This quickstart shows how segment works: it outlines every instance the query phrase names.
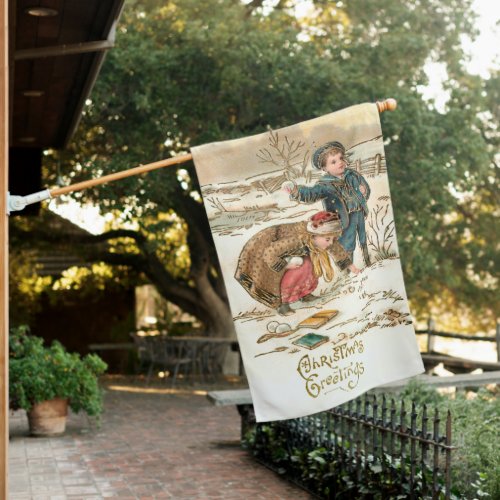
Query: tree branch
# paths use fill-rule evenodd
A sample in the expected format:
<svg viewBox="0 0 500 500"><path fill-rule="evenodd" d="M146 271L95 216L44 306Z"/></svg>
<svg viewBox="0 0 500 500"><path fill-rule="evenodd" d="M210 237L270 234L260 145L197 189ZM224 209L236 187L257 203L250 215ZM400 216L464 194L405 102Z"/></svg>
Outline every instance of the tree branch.
<svg viewBox="0 0 500 500"><path fill-rule="evenodd" d="M116 230L112 230L96 235L89 236L88 238L90 242L94 242L107 241L111 239L124 238L130 238L135 240L139 244L143 244L147 241L144 235L138 231L123 229ZM82 242L86 240L82 238Z"/></svg>

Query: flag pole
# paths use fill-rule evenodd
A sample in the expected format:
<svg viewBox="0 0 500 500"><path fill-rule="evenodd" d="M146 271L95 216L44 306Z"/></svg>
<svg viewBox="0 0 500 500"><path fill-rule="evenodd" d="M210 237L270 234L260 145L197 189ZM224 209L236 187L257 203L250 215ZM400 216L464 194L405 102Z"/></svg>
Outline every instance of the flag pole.
<svg viewBox="0 0 500 500"><path fill-rule="evenodd" d="M140 174L162 168L180 164L190 161L192 158L192 154L186 154L168 159L166 159L140 166L129 169L86 181L50 190L51 197L54 197L71 192L78 191L91 187L102 184L115 181L124 178Z"/></svg>
<svg viewBox="0 0 500 500"><path fill-rule="evenodd" d="M143 165L97 178L62 187L42 191L24 197L18 196L10 196L9 205L11 211L23 209L26 205L72 192L78 191L98 185L115 181L124 178L140 174L162 168L181 164L192 160L192 154L179 155L179 156ZM390 98L383 101L377 101L376 104L379 113L396 110L397 102L394 98Z"/></svg>

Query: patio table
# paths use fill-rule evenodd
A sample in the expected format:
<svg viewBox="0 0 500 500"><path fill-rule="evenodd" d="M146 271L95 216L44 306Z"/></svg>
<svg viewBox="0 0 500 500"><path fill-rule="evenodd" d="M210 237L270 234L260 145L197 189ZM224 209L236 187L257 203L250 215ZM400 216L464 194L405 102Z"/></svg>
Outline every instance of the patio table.
<svg viewBox="0 0 500 500"><path fill-rule="evenodd" d="M198 375L203 381L204 375L214 376L222 371L222 366L223 356L227 348L237 348L238 344L236 339L220 337L196 336L167 336L165 338L166 342L171 342L179 345L181 350L191 359L191 363L189 367L189 373L185 374L193 376Z"/></svg>
<svg viewBox="0 0 500 500"><path fill-rule="evenodd" d="M174 384L179 372L188 378L197 376L203 381L206 374L214 379L217 374L222 372L222 363L228 347L238 351L238 344L236 339L195 335L172 336L160 331L156 330L151 332L139 331L131 334L139 354L139 358L143 363L148 365L148 371L147 382L149 383L155 366L172 373L172 383Z"/></svg>

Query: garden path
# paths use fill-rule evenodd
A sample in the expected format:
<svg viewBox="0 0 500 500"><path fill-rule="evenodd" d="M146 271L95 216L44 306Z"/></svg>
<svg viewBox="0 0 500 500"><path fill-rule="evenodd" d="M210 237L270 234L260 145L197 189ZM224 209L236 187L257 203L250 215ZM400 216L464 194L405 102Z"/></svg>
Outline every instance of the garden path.
<svg viewBox="0 0 500 500"><path fill-rule="evenodd" d="M28 436L26 418L23 411L11 413L9 462L10 466L9 500L80 499L90 500L112 497L122 500L167 498L174 499L308 499L309 495L256 462L238 443L240 431L240 419L235 407L211 407L202 390L179 386L175 391L166 390L165 385L147 388L140 384L108 379L104 413L100 429L91 429L86 416L70 414L66 435L50 438L34 438Z"/></svg>

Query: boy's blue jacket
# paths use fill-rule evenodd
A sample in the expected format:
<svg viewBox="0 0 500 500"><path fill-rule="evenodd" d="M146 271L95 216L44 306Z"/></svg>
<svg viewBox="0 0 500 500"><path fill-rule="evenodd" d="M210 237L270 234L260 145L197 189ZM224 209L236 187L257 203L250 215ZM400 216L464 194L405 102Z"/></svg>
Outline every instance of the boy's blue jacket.
<svg viewBox="0 0 500 500"><path fill-rule="evenodd" d="M311 203L322 200L325 210L331 212L337 212L340 217L343 230L349 225L349 211L341 191L340 186L345 183L351 188L353 197L355 198L365 215L368 215L368 209L366 201L369 197L370 193L370 188L363 176L354 170L347 168L342 179L326 173L313 187L299 186L296 194L291 196L291 198L304 203ZM360 190L360 186L364 186L366 190L364 197Z"/></svg>

